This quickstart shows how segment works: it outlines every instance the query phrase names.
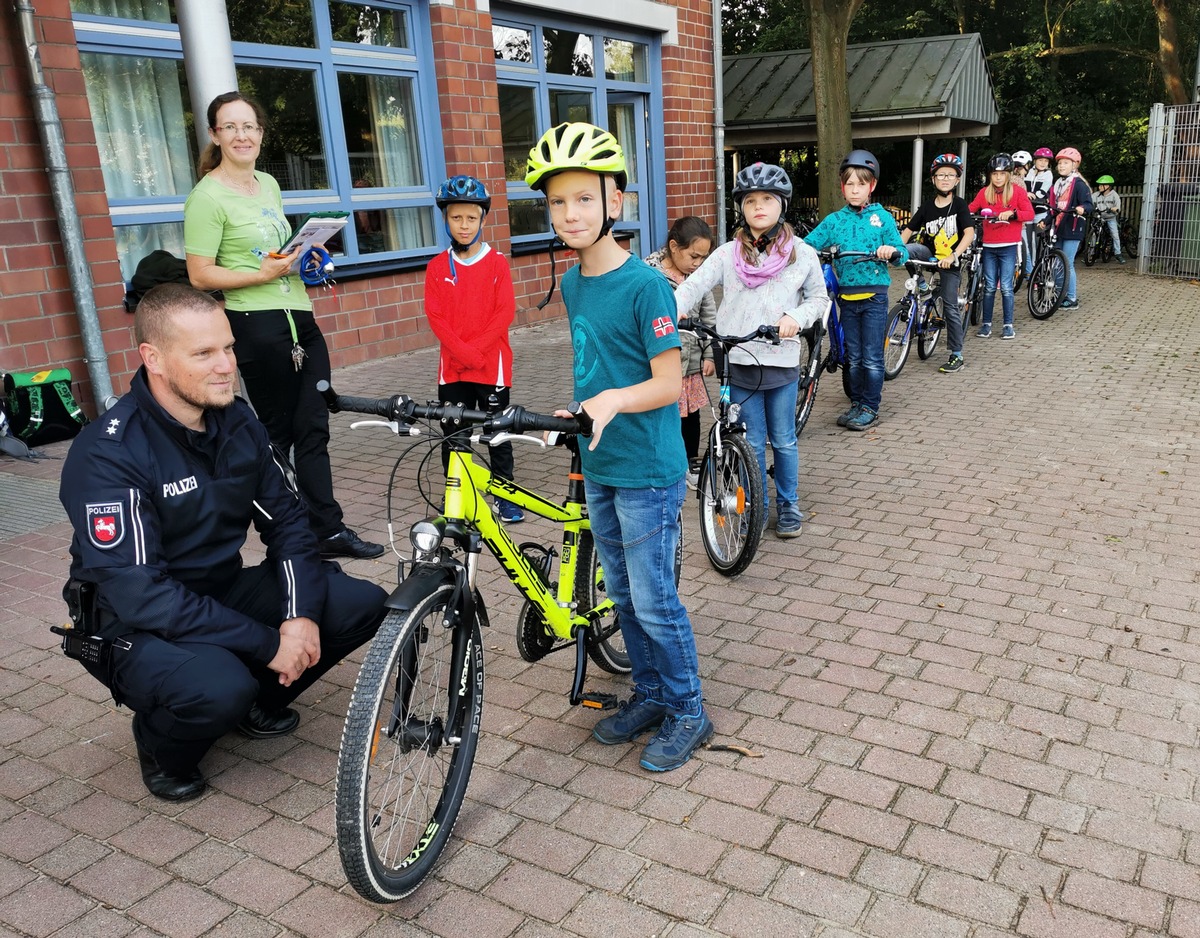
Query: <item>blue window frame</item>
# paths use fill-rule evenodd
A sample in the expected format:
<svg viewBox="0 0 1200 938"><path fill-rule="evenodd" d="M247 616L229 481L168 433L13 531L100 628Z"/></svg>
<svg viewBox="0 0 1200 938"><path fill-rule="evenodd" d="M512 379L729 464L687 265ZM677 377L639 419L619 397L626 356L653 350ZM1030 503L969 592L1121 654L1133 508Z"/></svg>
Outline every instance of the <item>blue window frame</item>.
<svg viewBox="0 0 1200 938"><path fill-rule="evenodd" d="M546 129L564 121L585 121L608 127L626 150L630 176L623 216L615 228L632 238L631 249L640 256L649 252L665 234L664 154L648 144L663 137L660 39L655 35L616 29L604 22L529 15L529 11L504 8L493 11L493 37L511 233L514 246L544 244L551 233L544 197L523 183L527 152Z"/></svg>
<svg viewBox="0 0 1200 938"><path fill-rule="evenodd" d="M265 104L270 118L258 167L279 180L287 213L297 219L312 211L345 210L353 216L339 243L331 246L344 272L357 263L381 269L427 258L437 251L440 236L433 196L445 172L427 3L422 0L311 0L311 22L306 3L287 24L263 24L257 3L231 0L228 5L233 55L240 89ZM182 256L182 210L194 182L197 146L178 29L167 0L74 0L74 20L123 274L128 281L138 260L157 247Z"/></svg>

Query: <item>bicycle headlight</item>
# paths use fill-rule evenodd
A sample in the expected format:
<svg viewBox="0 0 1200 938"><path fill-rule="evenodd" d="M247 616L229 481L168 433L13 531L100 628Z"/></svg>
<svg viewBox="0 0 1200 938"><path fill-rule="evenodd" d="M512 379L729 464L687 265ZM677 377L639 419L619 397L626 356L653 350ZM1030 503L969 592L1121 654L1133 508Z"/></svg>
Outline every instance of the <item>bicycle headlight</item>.
<svg viewBox="0 0 1200 938"><path fill-rule="evenodd" d="M440 548L444 535L444 521L439 525L436 519L421 521L414 524L410 530L410 542L413 548L415 560L426 561L435 559Z"/></svg>

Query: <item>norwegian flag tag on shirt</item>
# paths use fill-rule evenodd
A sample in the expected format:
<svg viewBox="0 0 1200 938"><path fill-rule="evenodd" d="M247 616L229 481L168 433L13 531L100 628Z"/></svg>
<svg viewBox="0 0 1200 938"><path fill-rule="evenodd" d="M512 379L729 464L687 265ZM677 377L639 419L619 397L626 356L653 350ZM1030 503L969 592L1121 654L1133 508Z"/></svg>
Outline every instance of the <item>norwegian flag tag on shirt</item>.
<svg viewBox="0 0 1200 938"><path fill-rule="evenodd" d="M657 318L653 322L653 328L656 337L664 337L675 332L675 327L671 318L667 316Z"/></svg>
<svg viewBox="0 0 1200 938"><path fill-rule="evenodd" d="M86 504L87 526L89 538L94 547L103 550L111 549L122 541L125 533L125 518L124 507L121 502Z"/></svg>

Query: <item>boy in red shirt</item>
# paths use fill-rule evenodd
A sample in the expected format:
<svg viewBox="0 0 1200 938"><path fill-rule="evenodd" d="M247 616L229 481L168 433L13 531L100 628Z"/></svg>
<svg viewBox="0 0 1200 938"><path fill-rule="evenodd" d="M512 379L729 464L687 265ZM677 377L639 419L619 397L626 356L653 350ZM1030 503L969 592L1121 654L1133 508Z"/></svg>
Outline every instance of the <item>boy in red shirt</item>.
<svg viewBox="0 0 1200 938"><path fill-rule="evenodd" d="M512 352L507 334L515 313L515 297L509 265L505 257L481 240L483 220L492 202L483 183L472 176L460 175L449 178L439 189L435 201L444 218L452 246L432 259L427 267L424 292L426 313L431 327L441 344L438 380L440 402L486 410L493 395L502 409L508 406L512 375ZM512 444L507 442L491 448L491 469L500 478L513 480ZM496 505L502 520L511 523L523 521L523 512L515 505L499 498ZM443 469L449 466L449 445L443 444ZM444 424L443 431L448 435L456 428Z"/></svg>

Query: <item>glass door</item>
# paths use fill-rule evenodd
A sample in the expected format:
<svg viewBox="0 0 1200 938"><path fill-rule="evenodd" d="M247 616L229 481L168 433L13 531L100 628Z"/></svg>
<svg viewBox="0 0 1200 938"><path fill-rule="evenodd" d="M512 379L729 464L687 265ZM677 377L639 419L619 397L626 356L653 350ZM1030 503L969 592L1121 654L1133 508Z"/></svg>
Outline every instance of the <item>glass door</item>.
<svg viewBox="0 0 1200 938"><path fill-rule="evenodd" d="M616 223L615 230L618 235L624 233L631 238L629 250L638 257L644 257L658 247L650 242L650 216L652 201L649 196L650 176L650 164L648 148L648 100L646 95L633 93L611 93L607 96L608 126L624 150L629 180L625 193L624 205L621 219Z"/></svg>

